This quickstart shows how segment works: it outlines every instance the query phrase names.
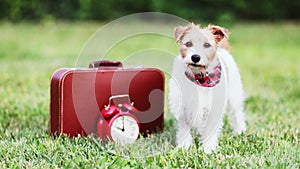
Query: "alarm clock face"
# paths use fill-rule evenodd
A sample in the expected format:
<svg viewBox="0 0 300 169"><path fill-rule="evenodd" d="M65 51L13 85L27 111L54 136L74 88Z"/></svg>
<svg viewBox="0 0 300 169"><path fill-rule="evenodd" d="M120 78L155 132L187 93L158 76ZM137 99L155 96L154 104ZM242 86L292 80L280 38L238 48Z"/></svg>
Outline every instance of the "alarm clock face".
<svg viewBox="0 0 300 169"><path fill-rule="evenodd" d="M138 123L134 117L127 115L122 115L117 117L112 121L111 128L111 136L113 140L119 143L124 145L133 143L138 137L139 133L139 127Z"/></svg>

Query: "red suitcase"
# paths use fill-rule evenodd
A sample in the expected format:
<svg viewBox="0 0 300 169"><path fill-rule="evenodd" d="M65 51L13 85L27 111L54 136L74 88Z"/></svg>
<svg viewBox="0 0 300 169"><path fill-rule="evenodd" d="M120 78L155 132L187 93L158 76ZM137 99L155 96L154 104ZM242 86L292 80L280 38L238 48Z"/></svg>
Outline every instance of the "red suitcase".
<svg viewBox="0 0 300 169"><path fill-rule="evenodd" d="M104 61L92 62L89 67L84 69L78 68L62 68L53 73L51 80L50 99L50 135L56 135L65 134L71 137L81 135L86 136L90 134L98 135L97 128L97 124L100 118L104 118L100 111L109 104L109 99L115 96L128 96L128 97L113 99L114 105L130 101L138 111L133 112L139 122L139 132L145 135L149 133L163 130L164 120L164 76L162 72L155 68L147 68L123 67L120 62Z"/></svg>

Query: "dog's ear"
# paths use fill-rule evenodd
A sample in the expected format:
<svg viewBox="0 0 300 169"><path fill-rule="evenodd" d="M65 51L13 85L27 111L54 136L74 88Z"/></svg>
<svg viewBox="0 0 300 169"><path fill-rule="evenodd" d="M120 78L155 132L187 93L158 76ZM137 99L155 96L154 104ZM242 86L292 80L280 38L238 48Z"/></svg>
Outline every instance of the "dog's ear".
<svg viewBox="0 0 300 169"><path fill-rule="evenodd" d="M209 29L215 37L216 42L220 42L224 37L228 39L229 39L229 31L225 28L218 26L213 25L209 25L208 27Z"/></svg>
<svg viewBox="0 0 300 169"><path fill-rule="evenodd" d="M176 42L178 42L182 40L182 37L184 33L185 29L185 27L179 26L177 27L175 27L174 30L174 35Z"/></svg>

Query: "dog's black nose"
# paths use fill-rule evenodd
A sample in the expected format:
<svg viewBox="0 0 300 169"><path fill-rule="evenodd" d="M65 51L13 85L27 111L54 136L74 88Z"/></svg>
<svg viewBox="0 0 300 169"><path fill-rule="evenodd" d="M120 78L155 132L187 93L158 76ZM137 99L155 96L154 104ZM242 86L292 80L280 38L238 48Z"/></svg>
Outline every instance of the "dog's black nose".
<svg viewBox="0 0 300 169"><path fill-rule="evenodd" d="M195 63L198 63L200 61L201 57L199 55L195 54L191 56L191 60Z"/></svg>

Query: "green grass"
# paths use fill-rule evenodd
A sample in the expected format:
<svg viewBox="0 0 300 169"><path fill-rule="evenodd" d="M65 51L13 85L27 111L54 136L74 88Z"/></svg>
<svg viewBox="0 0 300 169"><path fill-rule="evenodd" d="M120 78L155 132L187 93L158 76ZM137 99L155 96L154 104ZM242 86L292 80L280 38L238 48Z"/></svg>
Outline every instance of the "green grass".
<svg viewBox="0 0 300 169"><path fill-rule="evenodd" d="M247 97L245 107L247 115L247 133L235 137L230 131L230 127L226 118L224 128L220 138L218 150L212 154L208 155L204 153L200 146L196 144L188 150L180 150L174 149L174 120L167 110L166 117L165 131L163 134L139 140L136 144L125 148L112 144L104 145L100 143L98 139L91 137L70 139L64 136L56 139L49 136L49 86L51 74L57 69L63 67L74 67L81 49L87 40L103 24L99 23L61 23L41 25L25 23L19 24L11 24L3 21L0 25L0 168L125 168L210 168L225 167L240 168L300 168L299 124L300 118L300 70L299 66L300 62L300 23L275 23L271 24L253 23L243 23L235 24L230 27L232 52L240 68ZM130 37L117 45L107 54L108 58L124 60L124 57L139 49L160 48L168 49L171 54L177 54L177 46L171 38L152 35ZM161 65L170 65L170 60L149 56L146 64L156 64L159 59ZM128 64L134 61L127 58ZM165 52L157 50L161 55ZM154 59L153 63L148 62Z"/></svg>

